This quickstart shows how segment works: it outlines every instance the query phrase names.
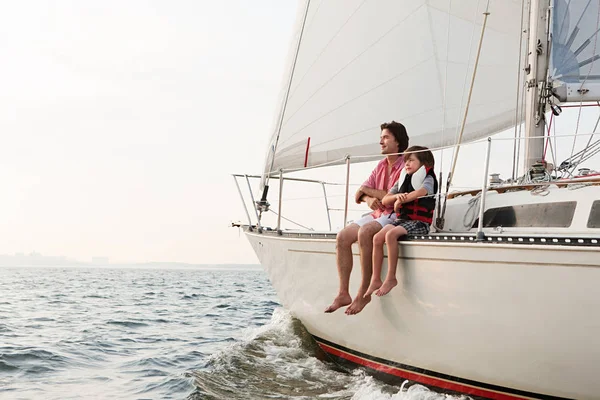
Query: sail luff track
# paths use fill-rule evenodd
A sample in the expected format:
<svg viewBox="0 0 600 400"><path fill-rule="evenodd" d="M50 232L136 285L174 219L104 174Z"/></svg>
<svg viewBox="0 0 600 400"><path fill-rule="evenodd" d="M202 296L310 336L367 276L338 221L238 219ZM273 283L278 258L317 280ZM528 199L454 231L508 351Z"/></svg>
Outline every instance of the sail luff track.
<svg viewBox="0 0 600 400"><path fill-rule="evenodd" d="M290 73L283 105L279 119L277 129L277 135L274 146L273 150L273 154L269 171L271 171L275 160L275 156L276 152L282 125L289 97L290 90L292 83L297 60L301 44L309 8L310 6L310 0L307 0L306 3L302 25L300 32L296 49L294 56L294 60L291 67ZM265 180L265 186L269 179L268 175Z"/></svg>

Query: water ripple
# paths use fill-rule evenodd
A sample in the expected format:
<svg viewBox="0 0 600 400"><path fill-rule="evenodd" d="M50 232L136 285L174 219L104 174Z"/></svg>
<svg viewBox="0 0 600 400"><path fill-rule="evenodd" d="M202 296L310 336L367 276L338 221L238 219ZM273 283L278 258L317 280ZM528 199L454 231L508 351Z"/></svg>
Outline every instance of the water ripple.
<svg viewBox="0 0 600 400"><path fill-rule="evenodd" d="M259 270L185 270L82 268L11 268L2 270L0 313L0 398L86 399L91 398L129 399L133 398L188 399L308 399L317 397L331 399L391 399L398 395L400 389L382 384L360 372L349 373L321 360L320 350L301 324L281 308L264 273ZM410 388L416 395L402 399L442 399L436 394L416 385Z"/></svg>

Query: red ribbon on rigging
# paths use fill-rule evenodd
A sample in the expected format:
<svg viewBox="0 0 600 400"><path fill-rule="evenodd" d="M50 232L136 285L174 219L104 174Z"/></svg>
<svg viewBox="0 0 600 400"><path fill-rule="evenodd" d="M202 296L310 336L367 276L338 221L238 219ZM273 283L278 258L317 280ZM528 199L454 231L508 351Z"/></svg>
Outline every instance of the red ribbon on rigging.
<svg viewBox="0 0 600 400"><path fill-rule="evenodd" d="M305 156L304 165L305 169L307 167L309 151L310 143L310 137L308 137L307 142Z"/></svg>

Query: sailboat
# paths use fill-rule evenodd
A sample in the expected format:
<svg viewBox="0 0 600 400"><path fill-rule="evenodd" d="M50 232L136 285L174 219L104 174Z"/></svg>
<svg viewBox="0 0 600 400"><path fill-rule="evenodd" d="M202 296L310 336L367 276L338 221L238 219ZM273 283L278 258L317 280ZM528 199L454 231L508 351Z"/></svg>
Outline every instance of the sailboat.
<svg viewBox="0 0 600 400"><path fill-rule="evenodd" d="M600 179L593 168L575 170L597 152L593 134L579 132L579 118L565 138L584 138L586 145L562 162L549 162L548 145L558 152L556 140L545 136L553 131L550 126L565 107L596 105L600 98L600 1L577 0L301 0L287 68L262 175L234 175L237 186L246 179L252 207L245 207L248 222L240 224L285 307L300 320L321 348L336 361L362 367L385 380L424 384L437 390L490 399L600 399L600 382L596 373L600 360ZM318 179L300 179L294 173L339 165L345 182L343 224L349 222L350 167L378 158L379 123L400 120L408 129L410 143L452 153L453 165L467 144L479 143L486 160L468 165L478 178L477 189L454 191L454 169L443 176L447 188L439 196L436 222L428 235L412 236L399 243L399 285L391 293L370 303L358 316L323 312L337 291L336 229L319 230L283 228L286 206L282 205L287 182L324 183ZM514 148L524 152L509 154L498 150L495 134L515 127ZM503 158L513 176L487 180L493 158ZM354 262L351 285L357 287L359 272L358 248L353 246ZM261 178L256 197L249 180ZM277 216L269 226L264 215ZM324 190L328 218L331 208Z"/></svg>

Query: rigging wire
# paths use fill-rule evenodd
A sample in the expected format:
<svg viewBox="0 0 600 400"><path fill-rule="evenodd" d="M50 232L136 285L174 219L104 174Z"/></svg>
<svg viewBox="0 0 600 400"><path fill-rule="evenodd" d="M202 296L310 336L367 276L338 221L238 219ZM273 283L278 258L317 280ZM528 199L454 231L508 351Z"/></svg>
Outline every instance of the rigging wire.
<svg viewBox="0 0 600 400"><path fill-rule="evenodd" d="M329 161L319 164L306 167L290 168L281 170L285 173L290 173L309 170L329 166L340 165L347 159L344 157L338 159ZM372 154L368 155L351 155L352 160L364 160L369 161L376 160L381 158L381 154ZM446 146L441 146L428 149L432 152L455 147L457 145L448 145ZM474 145L480 143L486 143L488 139L484 138L485 139L474 140L462 145ZM513 141L515 138L503 138L497 137L492 140L495 141ZM593 133L585 134L579 133L577 137L593 135ZM568 137L574 137L577 135L561 135L559 136L564 138ZM393 154L397 155L402 155L406 153L402 152ZM529 140L528 138L521 138L520 141ZM332 183L328 184L344 185L346 184Z"/></svg>
<svg viewBox="0 0 600 400"><path fill-rule="evenodd" d="M581 153L581 155L578 161L574 163L571 172L571 174L578 165L590 158L591 157L588 157L584 158L585 155L589 148L597 129L600 122L600 113L595 124L592 135L590 137L586 145L580 153ZM600 108L600 102L597 102L597 103Z"/></svg>
<svg viewBox="0 0 600 400"><path fill-rule="evenodd" d="M445 68L443 86L442 111L442 143L445 143L446 112L448 77L449 42L450 44L450 20L452 5L452 0L448 0L448 14L446 38L446 49ZM442 212L445 211L445 203L446 199L444 196L444 206L442 211L442 204L443 179L444 157L444 150L442 149L440 153L440 162L439 181L440 189L436 204L437 217L433 223L434 229L441 231L443 228L444 221Z"/></svg>
<svg viewBox="0 0 600 400"><path fill-rule="evenodd" d="M469 89L462 122L460 125L460 131L456 143L456 147L454 153L453 161L447 184L447 190L449 190L453 177L457 162L463 135L466 124L472 93L475 82L476 74L484 36L488 15L489 17L489 0L488 0L486 5L479 43L477 48L477 52L473 68L472 78ZM478 9L479 7L479 1L478 3Z"/></svg>
<svg viewBox="0 0 600 400"><path fill-rule="evenodd" d="M518 165L520 164L519 162L521 151L524 124L520 122L519 126L517 139L518 141L516 157L515 180L519 173L519 169ZM523 121L525 117L526 109L526 102L522 100L525 98L526 86L527 85L523 84L521 90L521 97L520 116L520 120ZM530 50L527 42L526 47L526 53Z"/></svg>
<svg viewBox="0 0 600 400"><path fill-rule="evenodd" d="M555 114L551 113L549 123L546 122L546 119L544 119L544 122L547 127L546 131L546 135L548 138L545 145L542 157L543 160L545 160L548 147L550 140L550 131L552 127L553 123L554 115Z"/></svg>
<svg viewBox="0 0 600 400"><path fill-rule="evenodd" d="M519 55L518 59L517 82L516 98L515 113L515 125L514 136L515 140L513 144L513 158L512 173L511 177L513 181L515 180L516 166L518 162L517 155L517 130L520 136L520 127L521 125L519 117L519 105L520 95L522 92L521 84L522 70L522 50L524 38L523 32L524 30L524 16L525 0L522 0L521 5L521 13L519 43ZM522 96L521 101L522 103Z"/></svg>
<svg viewBox="0 0 600 400"><path fill-rule="evenodd" d="M452 0L448 0L448 15L446 39L446 48L445 69L443 90L442 109L442 139L441 143L445 143L444 138L445 138L446 116L447 91L448 81L448 57L449 53L450 33L450 18L452 7ZM444 156L444 152L442 149L440 156L440 174L442 174Z"/></svg>
<svg viewBox="0 0 600 400"><path fill-rule="evenodd" d="M555 170L557 168L558 158L559 157L558 152L558 147L556 131L556 123L554 126L553 134L554 144L554 148L555 154L553 155L554 159L554 166Z"/></svg>
<svg viewBox="0 0 600 400"><path fill-rule="evenodd" d="M457 115L457 132L457 137L459 133L458 129L460 120L460 112L464 106L465 88L467 84L469 65L471 59L473 48L473 43L475 34L476 20L480 4L480 0L478 0L473 17L473 22L470 41L469 42L469 53L466 66L465 75L463 83L463 90L458 114ZM452 154L453 162L446 181L446 189L443 196L444 202L435 224L438 229L443 229L445 213L446 211L446 205L451 183L452 177L456 163L456 161L458 150L454 145L453 148ZM489 0L488 1L486 7L486 14L489 6ZM444 123L445 121L445 109L443 110L444 116ZM449 48L447 46L446 53L448 54ZM484 20L484 25L487 18L487 14ZM455 141L458 145L459 138ZM474 71L476 71L476 66L474 66ZM440 194L439 198L441 199L442 195ZM479 47L481 47L481 42ZM479 56L479 51L477 57ZM450 12L449 17L450 19Z"/></svg>
<svg viewBox="0 0 600 400"><path fill-rule="evenodd" d="M279 214L271 209L267 210L273 213L277 216L295 225L307 230L314 231L314 229L303 225L285 217L281 216L279 216Z"/></svg>
<svg viewBox="0 0 600 400"><path fill-rule="evenodd" d="M595 61L595 57L592 57L591 63L587 73L584 79L581 83L579 93L590 76ZM576 136L579 128L581 113L582 113L583 97L580 100L580 106L578 112L575 134ZM596 31L592 53L592 56L596 54L597 43L598 37L598 32ZM596 29L600 24L600 0L598 2L597 12ZM570 159L572 158L574 153L577 137L575 137L572 146ZM579 23L583 17L583 13L587 10L587 5L586 8L580 17L574 29L578 29ZM567 172L571 176L576 166L575 164L572 169Z"/></svg>
<svg viewBox="0 0 600 400"><path fill-rule="evenodd" d="M452 0L448 0L448 26L446 29L446 56L444 72L444 87L442 99L442 143L445 143L446 129L446 99L448 87L448 57L450 46L450 16L452 13ZM432 225L433 225L436 230L441 231L444 227L444 214L446 210L446 203L447 197L442 195L444 184L444 149L440 153L440 176L439 183L440 187L436 204L436 210L437 216ZM442 197L444 200L444 205L442 208ZM449 193L446 190L446 195Z"/></svg>
<svg viewBox="0 0 600 400"><path fill-rule="evenodd" d="M469 42L469 54L467 60L467 66L465 72L463 84L463 88L460 105L459 112L457 115L456 128L456 144L458 141L461 114L460 112L464 106L466 89L469 74L468 73L470 60L472 55L476 24L475 22L477 18L480 2L480 0L478 0L477 7L475 8L475 12L473 16L473 21L470 41ZM448 193L450 186L450 182L451 180L452 168L446 184L446 194ZM455 158L455 154L456 150L454 148L452 154L453 159Z"/></svg>

